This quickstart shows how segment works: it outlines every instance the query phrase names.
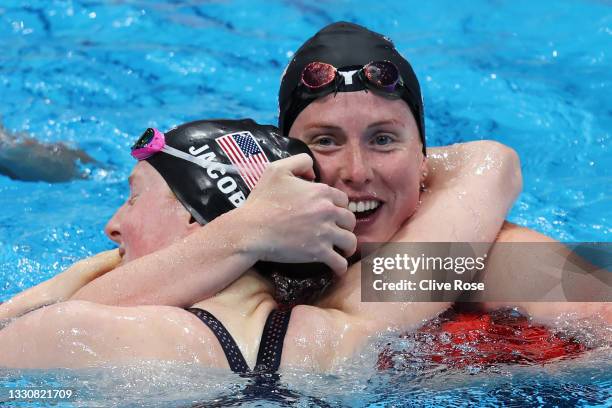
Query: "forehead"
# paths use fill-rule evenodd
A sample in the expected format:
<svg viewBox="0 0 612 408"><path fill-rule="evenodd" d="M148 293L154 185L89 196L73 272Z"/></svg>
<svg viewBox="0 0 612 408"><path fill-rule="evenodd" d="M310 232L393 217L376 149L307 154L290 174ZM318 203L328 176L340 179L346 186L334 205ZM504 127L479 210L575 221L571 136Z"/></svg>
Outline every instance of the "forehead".
<svg viewBox="0 0 612 408"><path fill-rule="evenodd" d="M164 188L169 189L165 181L158 172L154 169L152 165L145 161L139 161L134 167L128 179L128 182L131 188L146 188L148 189L153 188L162 189Z"/></svg>
<svg viewBox="0 0 612 408"><path fill-rule="evenodd" d="M298 116L292 128L308 126L312 124L332 124L341 126L344 124L368 126L376 122L393 123L405 127L416 127L416 122L407 104L402 99L389 99L370 92L359 91L357 92L342 92L335 95L331 94L317 100L308 105Z"/></svg>
<svg viewBox="0 0 612 408"><path fill-rule="evenodd" d="M138 185L146 180L146 176L147 170L145 165L143 164L144 162L139 161L134 167L128 178L128 182L130 186Z"/></svg>

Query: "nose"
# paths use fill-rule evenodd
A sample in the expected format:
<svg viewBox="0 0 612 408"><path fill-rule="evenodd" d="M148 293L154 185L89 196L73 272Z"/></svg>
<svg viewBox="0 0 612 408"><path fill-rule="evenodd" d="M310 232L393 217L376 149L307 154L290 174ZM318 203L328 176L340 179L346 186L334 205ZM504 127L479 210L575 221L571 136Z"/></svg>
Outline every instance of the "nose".
<svg viewBox="0 0 612 408"><path fill-rule="evenodd" d="M360 146L347 146L341 166L342 169L340 173L343 182L352 185L361 185L369 183L373 177L373 173L371 165L369 162L367 152L364 152Z"/></svg>
<svg viewBox="0 0 612 408"><path fill-rule="evenodd" d="M121 210L120 208L107 223L104 229L105 234L113 241L118 244L121 244L120 223L120 219L119 215Z"/></svg>

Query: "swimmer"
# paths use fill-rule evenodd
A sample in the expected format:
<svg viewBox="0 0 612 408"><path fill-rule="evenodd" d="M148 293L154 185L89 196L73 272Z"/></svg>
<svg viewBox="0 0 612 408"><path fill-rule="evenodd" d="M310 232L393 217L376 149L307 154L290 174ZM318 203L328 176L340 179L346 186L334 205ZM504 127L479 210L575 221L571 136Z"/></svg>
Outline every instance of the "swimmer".
<svg viewBox="0 0 612 408"><path fill-rule="evenodd" d="M294 55L283 76L279 93L279 127L283 133L305 142L311 149L321 169L321 181L346 193L353 204L369 199L381 201L374 212L357 213L357 224L355 230L359 243L395 241L534 242L556 242L543 234L505 222L499 224L483 217L498 206L498 197L503 197L502 191L492 194L485 186L466 194L464 181L449 179L445 188L453 193L448 200L441 201L432 196L437 189L425 175L431 170L448 164L435 161L436 152L426 150L423 101L418 80L408 61L400 55L389 40L356 24L339 22L329 25L310 38ZM482 306L488 309L520 306L533 317L547 320L571 311L579 316L590 316L599 311L608 316L605 305L582 303L529 303L484 302ZM543 277L526 275L519 283L516 275L504 274L506 269L493 250L489 258L487 273L488 287L507 291L513 287L520 294L521 286L541 283ZM455 230L448 229L444 220L433 221L427 218L428 212L446 216L456 216L461 219L451 224ZM595 279L584 281L585 290L600 292L601 281ZM480 163L472 169L475 173L496 171L491 166ZM482 142L480 148L493 153L501 148L490 142ZM382 191L392 192L393 200L386 200ZM568 254L561 245L550 250ZM418 182L426 187L419 196ZM489 204L484 206L476 204L479 199ZM466 214L466 207L473 210L472 215ZM464 233L466 228L475 229L472 233ZM395 226L406 223L398 232ZM555 278L560 282L561 268ZM496 229L495 235L491 234L490 228ZM538 265L535 261L523 265ZM492 156L488 163L497 162ZM559 255L555 260L568 258Z"/></svg>
<svg viewBox="0 0 612 408"><path fill-rule="evenodd" d="M384 119L395 124L393 131L402 133L402 140L375 148L379 157L370 157L379 162L395 157L393 165L389 162L382 177L377 175L380 192L371 190L371 180L351 191L353 212L361 212L357 235L359 240L385 242L398 233L403 223L402 235L396 239L411 241L477 241L492 242L498 233L507 212L520 190L520 177L518 161L514 152L495 142L477 142L430 150L428 165L423 156L424 131L420 88L410 66L385 39L364 29L354 31L357 38L351 41L361 44L364 63L377 59L396 61L403 69L402 73L406 78L405 100L398 97L397 92L369 92L356 88L339 89L337 95L327 86L302 100L303 85L293 99L287 100L299 83L301 72L292 65L287 69L280 92L281 123L293 137L304 131L299 127L288 125L287 116L300 117L329 99L338 116L337 123L351 122L353 117L367 120L366 128ZM183 267L163 264L153 257L145 257L136 264L120 268L94 281L76 294L75 298L108 304L129 305L159 303L184 307L215 292L211 287L218 289L236 277L237 271L231 271L213 280L218 283L209 287L200 276L188 276L178 271ZM280 211L280 207L291 208L291 215L317 207L302 205L311 202L315 187L300 185L300 191L288 177L277 181L273 191L287 190L292 193L277 199L278 205L262 210L252 211L259 218L272 211L278 221L273 232L269 223L261 223L266 232L257 235L266 246L256 254L258 260L301 262L316 258L327 264L340 276L346 272L347 262L334 251L331 240L324 237L308 236L309 232L333 228L333 223L322 224L324 213L318 208L301 223L290 220ZM330 173L339 171L339 163L348 171L361 173L359 153L353 157L343 157L334 163L315 150L315 155L320 155L322 175L326 183L335 183ZM347 48L334 24L321 32L329 33L320 37L329 42L328 46L311 49L323 49L327 55L333 50L340 59L353 58L354 47ZM181 262L202 264L209 259L194 235L183 248L176 247L174 253ZM364 221L365 212L358 207L366 204L379 207L370 209L372 222ZM247 228L253 223L243 223L240 229L246 236L252 236L258 228ZM305 55L309 45L297 52L293 64ZM478 172L488 161L496 164L489 170ZM427 187L419 197L420 183L425 183ZM232 247L232 236L225 236L228 247ZM387 143L387 133L377 143ZM149 282L147 291L142 290L144 281ZM338 113L341 101L348 101ZM375 198L372 193L388 195ZM176 281L177 272L181 276L180 283ZM327 58L314 54L313 59ZM414 212L420 199L419 211ZM370 128L369 133L381 130ZM410 106L418 110L413 114ZM390 146L397 145L392 153ZM316 99L318 103L306 104ZM370 148L375 143L368 141Z"/></svg>
<svg viewBox="0 0 612 408"><path fill-rule="evenodd" d="M213 367L227 367L236 372L274 372L280 367L294 367L312 370L329 370L352 355L362 343L363 334L381 328L377 321L366 321L355 311L298 305L291 309L278 309L270 283L260 275L271 271L250 269L216 296L197 303L187 310L165 306L122 307L101 305L82 301L69 301L41 308L11 322L0 333L0 366L40 368L51 367L84 367L108 363L119 364L145 359L191 362ZM133 148L133 154L139 161L130 177L130 197L109 222L105 230L108 236L122 246L124 260L133 260L164 248L214 224L215 220L234 208L227 189L219 186L215 173L211 169L162 152L151 143L153 130L148 130ZM269 161L308 150L304 143L279 136L274 127L257 125L251 121L200 121L183 125L165 134L162 142L184 152L208 150L216 156L216 162L230 163L229 154L221 149L218 141L229 135L245 135L252 147L255 143ZM261 181L287 169L303 169L305 177L312 177L313 159L302 153L271 165ZM350 230L354 225L354 216L346 208L346 197L339 194L336 199L342 222ZM233 179L237 191L249 196L249 183L241 177ZM350 253L356 243L347 233ZM339 337L343 339L343 347L332 347ZM411 317L417 321L424 317L414 312ZM251 194L261 194L256 187Z"/></svg>
<svg viewBox="0 0 612 408"><path fill-rule="evenodd" d="M252 200L251 202L257 203L271 194L270 192L285 192L287 196L280 197L285 201L271 200L267 203L258 207L254 204L250 206L244 205L244 211L240 214L247 214L253 218L259 220L280 206L271 204L282 202L285 203L292 199L298 199L295 206L291 205L285 206L285 211L278 212L278 217L271 218L277 222L281 219L288 221L280 223L281 228L288 228L298 226L304 227L298 222L296 222L296 216L301 214L304 209L303 203L307 202L311 204L307 208L317 210L307 216L302 218L309 223L303 225L316 225L325 227L325 223L317 221L321 219L324 221L331 219L329 226L331 231L339 222L332 217L333 213L338 213L338 210L332 207L334 201L321 201L321 197L331 194L334 189L326 188L312 184L305 183L295 184L301 180L295 178L293 173L286 171L275 175L274 174L269 178L275 178L277 182L282 182L282 188L279 188L279 183L276 183L276 189L267 190L263 188L259 191L261 196L258 200ZM361 324L353 325L348 325L354 328L353 334L357 334L357 336L349 336L354 345L361 344L367 340L368 334L372 334L387 329L391 326L396 326L400 325L400 327L412 326L421 321L425 316L429 317L434 316L438 313L437 308L432 312L430 305L423 305L423 307L413 307L408 314L407 307L402 307L394 308L394 312L388 315L389 320L380 319L380 314L365 316L367 315L359 315L356 319L367 323L368 330L360 329ZM333 250L334 246L340 247L340 245L329 245L334 243L332 239L326 239L327 235L332 236L335 234L324 234L316 233L314 239L306 240L300 239L293 242L292 238L297 236L297 234L270 234L266 236L264 231L258 238L274 238L280 235L284 239L283 243L287 245L290 251L274 250L267 252L275 255L282 254L294 261L296 261L294 254L297 250L293 247L304 247L301 243L308 242L318 242L322 243L319 249L306 247L303 251L312 251L306 254L305 260L313 259L313 251L317 250L321 251L320 254L314 251L317 259L322 260L335 270L342 272L342 266L346 267L346 263L338 263L341 268L335 268L332 266L336 255L335 250L328 261L324 256L326 251ZM210 275L202 274L202 266L207 262L200 262L194 257L176 256L176 252L181 245L171 246L159 252L153 258L157 264L162 263L166 268L163 270L168 270L168 266L177 268L181 273L182 278L189 275L188 263L196 261L195 265L199 267L198 273L192 273L191 276L199 276L202 283L204 275L209 281L214 281L214 272L220 268L213 268ZM483 181L489 183L487 191L500 191L495 188L501 185L517 187L515 167L510 166L506 166L502 163L500 166L500 171L496 173L489 179ZM491 219L496 220L500 223L508 208L517 192L518 188L514 191L510 191L502 200L506 203L486 214L491 216ZM134 272L139 259L131 260L127 250L123 249L123 265L111 272L116 275L120 271L130 271L130 266ZM215 228L213 222L188 237L181 243L183 247L191 245L190 250L194 253L196 249L201 249L202 240L192 240L188 242L188 238L202 232ZM224 235L225 242L228 242L228 232L236 231L236 228L229 228L217 229L217 234L213 233L211 243L215 239L219 242L219 236ZM176 282L176 274L166 286L172 289L166 293L176 296L177 294L171 292L177 288L171 288ZM334 322L334 315L337 313L327 313L320 317L324 318L319 320ZM268 248L276 246L280 246L278 242L273 242L274 245L270 245L269 240L263 239L258 239L257 242L263 242L267 244ZM464 161L453 167L459 173L466 169L461 166L465 164ZM152 301L161 303L171 296L165 295L167 297L154 297ZM477 188L483 186L483 183L474 182L470 183L466 182L467 185ZM286 209L300 209L300 214L295 211L289 211L289 218L286 214L283 219L283 213L287 213ZM212 264L216 261L214 256L208 256L204 259ZM223 248L240 248L240 245L222 245ZM449 217L448 222L449 229L453 229L452 224L454 217ZM455 177L458 175L449 170L445 176ZM264 252L264 256L258 257L258 259L269 260L275 260L273 259L267 259L268 254ZM241 222L243 223L233 225L252 226L252 223ZM350 355L352 348L348 343L346 350ZM186 291L182 288L177 295L185 295ZM348 330L345 320L340 326ZM470 173L466 172L468 179L474 176ZM431 220L440 220L439 214ZM250 253L242 249L242 256L244 259L244 253ZM115 290L111 290L111 296L118 292ZM256 196L254 192L247 202ZM351 312L357 312L359 308L354 308ZM319 203L325 204L325 207L319 207ZM132 275L129 273L123 273L127 277ZM338 288L342 291L343 287L339 284ZM443 189L439 189L444 193L449 193ZM234 256L227 259L239 259ZM235 264L232 268L228 268L230 271L235 268ZM352 286L351 292L354 293L354 286ZM321 214L326 214L324 218L321 218ZM471 181L479 181L484 178L480 178L476 180ZM354 273L352 273L350 278L354 278ZM286 187L294 187L294 185L300 189ZM402 111L402 117L406 116ZM257 227L261 230L261 224ZM348 255L351 251L345 251ZM280 262L284 259L276 259ZM354 296L351 296L353 301L355 300ZM320 210L326 208L325 212ZM112 230L109 234L113 236ZM419 152L423 147L419 147ZM258 213L257 208L261 208ZM243 216L243 220L248 219ZM277 223L275 228L279 228ZM227 279L227 275L222 277ZM139 288L144 288L140 284ZM320 329L325 329L322 325ZM297 242L301 245L296 246ZM101 280L97 279L94 283ZM444 179L443 176L438 179ZM168 261L171 265L167 265ZM123 284L120 288L124 288ZM152 284L150 287L156 286ZM331 301L328 297L327 301ZM476 156L473 153L472 157ZM247 241L252 243L252 240ZM348 206L348 199L346 203ZM480 159L479 156L476 160ZM111 275L105 275L104 277Z"/></svg>
<svg viewBox="0 0 612 408"><path fill-rule="evenodd" d="M379 313L354 307L354 298L344 303L327 296L315 306L301 305L279 310L270 282L261 276L271 271L251 269L215 296L198 302L187 310L165 306L148 306L126 307L101 305L83 301L68 301L41 308L13 321L0 331L0 366L25 368L86 367L108 364L125 364L144 359L195 363L210 367L228 368L235 372L274 372L287 367L318 371L333 371L363 347L370 336L392 327L403 328L417 325L437 310L437 304L413 305L391 308L378 304ZM194 233L201 227L193 219L204 220L206 228L233 206L226 189L220 188L211 170L189 162L182 171L176 172L177 158L158 151L145 159L137 153L150 141L146 133L132 151L140 160L130 177L130 197L109 222L105 232L124 249L123 258L134 259L159 250ZM270 160L301 151L307 152L305 145L279 137L272 126L256 126L252 121L201 121L180 126L166 134L164 142L182 151L210 148L227 133L238 134L250 133ZM284 160L281 166L309 169L314 163L305 153ZM237 190L248 196L247 182L235 179ZM219 162L228 163L228 158L217 148L215 154ZM338 339L342 339L342 347L336 347Z"/></svg>
<svg viewBox="0 0 612 408"><path fill-rule="evenodd" d="M517 181L516 162L515 156L505 148L489 143L474 164L460 160L454 163L462 166L444 166L449 163L440 158L437 166L435 162L437 155L444 157L443 153L430 152L428 177L419 172L422 167L416 166L417 172L412 173L412 189L407 189L408 196L413 203L409 206L402 206L399 199L396 204L392 199L385 200L379 213L385 216L377 216L377 220L365 229L366 239L373 238L377 239L386 236L396 240L433 241L447 241L451 240L468 241L493 241L508 209L519 188L520 180ZM155 287L155 281L147 286L145 292L137 277L139 272L145 275L152 268L143 268L144 262L137 266L138 261L130 262L96 280L77 294L77 298L97 297L102 302L130 304L131 302L140 303L160 303L180 305L198 290L203 291L207 284L200 273L199 282L195 274L183 276L182 271L190 269L186 267L191 262L201 266L208 260L215 260L204 255L202 241L190 240L199 233L193 233L183 243L172 246L172 250L162 253L177 255L173 258L158 255L150 258L149 264L154 268L162 268L159 275L152 274L159 283L162 274L172 272L166 281L169 285ZM449 304L427 305L423 308L399 304L376 305L377 310L369 310L367 305L359 303L359 263L349 269L348 273L343 274L331 288L326 297L316 304L320 306L334 307L340 310L356 312L363 321L375 322L368 330L362 331L359 343L373 333L391 328L401 329L415 325L419 317L428 316L433 317L446 308ZM409 103L402 105L405 101L388 99L383 95L359 92L345 92L341 91L337 94L338 102L344 98L344 110L352 110L354 118L365 118L371 122L367 125L356 125L366 129L377 120L379 121L382 113L391 112L392 122L399 122L400 131L390 131L388 135L405 135L404 129L414 130L419 129ZM398 154L405 154L403 163L413 164L410 160L419 157L415 152L422 152L425 147L420 134L412 132L416 137L405 137L409 143L406 148L391 150ZM500 165L484 177L475 176L474 172L468 171L472 165L474 169L486 160L492 160ZM355 181L355 174L359 175L360 170L358 165L356 171L349 172L349 178L338 173L339 187L343 183L350 187L360 186ZM267 248L273 248L265 254L285 254L288 258L297 250L288 242L284 242L289 252L275 251L273 246L281 244L277 240ZM477 149L469 150L472 146L459 146L459 153L451 151L450 156L455 158L463 153L467 153L473 158L483 151ZM428 190L422 193L422 202L417 211L414 196L418 197L419 182L414 183L415 179L420 181L422 176ZM329 94L317 96L317 100L297 115L296 123L316 102L324 103L333 102ZM402 228L400 217L392 218L397 214L392 211L380 211L384 208L394 207L404 211L403 216L412 216ZM397 178L393 179L393 172L388 172L385 179L379 179L379 183L383 188L386 181L391 180L399 191L403 189ZM472 221L474 214L482 215L480 228L475 232ZM472 203L460 202L457 199L459 192L470 198L476 197ZM333 41L335 24L322 31ZM359 27L354 35L366 35L376 39L375 35ZM350 116L337 128L350 130ZM346 163L351 165L368 163L347 159ZM253 213L261 216L274 209L274 206L269 206L267 211ZM110 284L117 278L128 285ZM293 181L290 176L279 181L286 183ZM394 230L390 232L379 225L388 225ZM379 141L385 146L389 140L384 137ZM324 163L322 169L323 179L327 177ZM379 165L385 161L372 160L369 162ZM353 98L365 98L371 96L370 101L358 100ZM293 234L284 234L282 238L293 238ZM288 197L284 197L285 200L297 197L295 193ZM436 177L436 169L442 173L442 177ZM363 186L373 182L366 178ZM357 155L361 154L361 148L368 147L357 144L360 148ZM379 177L379 173L370 169L371 173ZM300 207L306 199L295 203ZM358 210L359 203L354 201L355 210ZM230 279L227 274L219 278ZM334 249L328 245L324 247L328 250ZM437 188L436 181L440 182L441 187ZM179 273L182 279L180 281L176 279ZM298 209L293 205L285 208ZM343 168L333 170L339 173ZM217 281L218 286L226 285ZM402 170L406 171L406 166L402 165ZM394 170L392 165L387 171ZM313 221L310 225L319 225ZM300 242L318 242L314 240ZM358 110L363 105L366 109ZM507 191L500 187L507 186ZM344 133L361 133L352 131ZM283 190L277 186L276 191ZM221 229L226 233L229 229ZM346 118L347 114L339 116ZM363 232L357 235L364 236ZM393 195L393 190L388 194ZM381 314L386 319L381 319ZM389 50L395 50L390 46ZM266 191L263 187L260 191ZM229 238L226 242L232 242ZM181 253L185 248L189 249ZM419 163L418 159L413 162ZM110 301L106 300L115 297ZM449 203L452 207L448 208Z"/></svg>
<svg viewBox="0 0 612 408"><path fill-rule="evenodd" d="M79 170L78 164L94 163L96 161L83 151L71 148L62 143L48 144L41 143L34 139L20 134L12 134L0 124L0 174L16 180L29 181L43 181L51 183L64 182L77 178L83 178L87 175Z"/></svg>
<svg viewBox="0 0 612 408"><path fill-rule="evenodd" d="M323 182L345 193L357 218L355 233L358 239L358 248L365 242L407 241L418 242L437 242L460 241L467 242L552 241L541 234L504 222L505 215L520 188L517 159L512 150L493 142L470 143L449 148L426 149L423 107L419 83L408 61L400 55L389 40L360 26L348 23L335 23L321 30L298 50L284 73L279 94L281 132L306 142L319 162ZM185 277L183 290L169 294L164 289L144 294L139 282L150 271L136 268L127 273L114 271L93 282L76 294L76 298L111 304L155 303L155 296L173 305L184 305L190 291L207 286ZM353 299L359 299L358 275L351 278L341 277L331 288L329 295L354 293ZM567 309L575 309L576 304L547 305L545 314L541 305L522 303L534 316L549 317ZM507 291L507 283L489 271L488 287L501 286ZM484 303L484 307L520 306L503 303ZM164 266L166 275L175 277L174 268ZM296 250L287 245L281 252L290 255ZM179 258L197 260L203 252ZM351 282L352 289L339 290L344 282ZM521 281L530 286L536 281L527 277ZM445 310L450 304L441 303L439 312ZM490 265L504 266L490 258ZM359 274L358 267L350 273ZM518 292L522 289L515 283Z"/></svg>
<svg viewBox="0 0 612 408"><path fill-rule="evenodd" d="M425 151L423 117L419 84L409 64L380 36L356 26L346 39L344 25L340 23L326 28L302 47L287 70L280 93L281 123L293 135L304 132L288 123L297 117L298 122L312 109L325 103L340 111L336 122L351 122L352 117L364 118L375 124L389 105L393 107L392 121L397 117L404 128L418 133L403 137L413 144L422 144L412 152L406 149L403 142L392 155L399 156L401 180L386 168L397 191L405 191L403 175L409 173L407 166L418 164L412 173L419 173L412 181L410 203L402 202L403 198L388 201L375 210L378 219L373 225L376 233L364 238L384 242L397 233L401 224L409 217L397 239L411 241L493 241L507 211L521 187L516 157L509 149L494 143L473 143L440 150L430 149L429 171L424 159L413 152ZM179 270L190 270L182 262L212 265L211 259L198 243L195 233L182 247L173 247L166 259L176 259L169 266L155 257L145 257L134 263L129 263L94 281L76 294L75 298L110 304L164 304L184 307L215 293L243 271L225 269L227 263L219 267L211 267L211 273L189 276ZM308 236L314 227L333 229L335 224L325 219L312 197L314 186L301 186L298 194L290 176L276 182L276 191L289 191L284 197L277 197L276 202L284 202L294 218L290 221L277 205L246 206L257 220L271 214L277 222L253 227L252 223L240 222L238 229L249 236L259 227L259 242L265 242L266 248L259 247L246 263L241 257L240 265L251 265L254 259L298 262L316 258L327 264L339 275L345 271L346 261L333 250L334 242L324 237ZM295 63L306 65L334 53L342 66L347 64L341 60L354 58L346 47L345 41L363 44L361 59L369 61L376 59L394 61L402 67L410 92L406 91L404 100L394 93L365 93L358 89L343 89L332 100L329 87L306 98L286 99L299 84L301 74ZM229 232L236 230L227 216L228 228L222 228L226 248L238 248ZM486 160L497 162L497 167L483 175L474 175ZM428 188L422 193L420 209L413 216L419 191L414 185L425 181ZM341 160L348 170L359 173L364 170L356 160ZM322 156L324 179L333 170L337 173L338 167ZM307 214L303 223L297 222L296 211L304 211L304 201L312 204L307 208L317 210ZM203 237L200 242L215 242L221 234ZM479 228L473 229L474 213L480 220ZM310 54L316 49L323 49L324 55ZM303 113L292 105L306 107ZM302 244L316 242L318 246L311 246ZM388 143L384 134L380 143ZM461 193L465 200L456 200ZM237 256L226 254L231 260ZM472 161L465 160L462 156L470 157ZM317 47L322 40L324 47Z"/></svg>

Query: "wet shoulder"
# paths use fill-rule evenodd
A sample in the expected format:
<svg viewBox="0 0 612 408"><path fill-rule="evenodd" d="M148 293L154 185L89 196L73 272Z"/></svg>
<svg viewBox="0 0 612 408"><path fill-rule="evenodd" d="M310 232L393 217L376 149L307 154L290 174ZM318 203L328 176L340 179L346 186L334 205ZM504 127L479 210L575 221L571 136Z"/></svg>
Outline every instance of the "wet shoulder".
<svg viewBox="0 0 612 408"><path fill-rule="evenodd" d="M367 338L358 322L353 321L347 314L336 309L329 309L305 305L298 305L293 310L284 344L281 367L289 367L317 371L330 371L352 356L357 349Z"/></svg>

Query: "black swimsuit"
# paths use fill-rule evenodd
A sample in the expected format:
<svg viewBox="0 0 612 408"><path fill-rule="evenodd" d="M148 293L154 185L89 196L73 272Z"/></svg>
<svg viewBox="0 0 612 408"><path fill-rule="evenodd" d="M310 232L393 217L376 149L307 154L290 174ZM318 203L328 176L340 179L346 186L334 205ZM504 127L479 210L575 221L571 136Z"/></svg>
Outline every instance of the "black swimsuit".
<svg viewBox="0 0 612 408"><path fill-rule="evenodd" d="M190 308L186 310L196 315L216 336L225 354L231 370L237 373L273 373L277 371L280 365L282 353L283 343L287 330L291 313L291 309L283 310L274 310L269 314L264 327L256 361L256 365L254 369L250 370L246 362L235 341L221 322L210 313L202 309L196 308Z"/></svg>
<svg viewBox="0 0 612 408"><path fill-rule="evenodd" d="M206 401L188 405L192 408L240 406L250 402L261 402L265 404L276 403L283 406L292 405L297 401L307 400L310 406L331 407L326 402L314 397L308 396L289 390L280 381L280 375L276 373L280 364L284 338L286 334L292 309L282 310L273 310L268 317L264 327L260 344L255 368L251 371L233 338L219 320L210 313L204 310L196 308L185 309L194 314L206 325L210 328L220 342L232 371L250 380L241 392L237 393L233 390L230 395L218 396L212 401Z"/></svg>

